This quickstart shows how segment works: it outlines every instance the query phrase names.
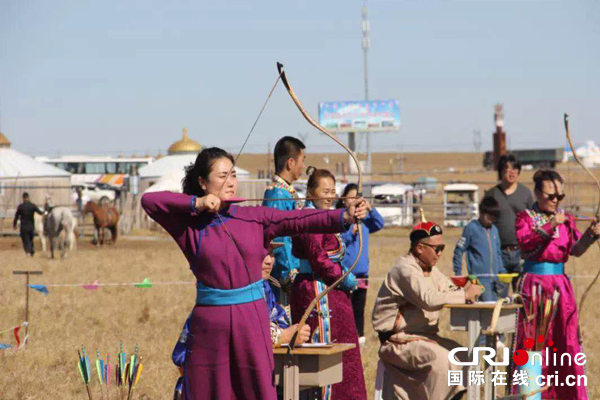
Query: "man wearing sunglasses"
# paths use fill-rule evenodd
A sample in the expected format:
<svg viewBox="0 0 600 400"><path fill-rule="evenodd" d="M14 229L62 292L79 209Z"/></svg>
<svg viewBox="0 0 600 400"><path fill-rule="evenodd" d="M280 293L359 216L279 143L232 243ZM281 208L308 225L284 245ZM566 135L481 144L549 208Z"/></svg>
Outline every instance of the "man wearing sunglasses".
<svg viewBox="0 0 600 400"><path fill-rule="evenodd" d="M448 385L448 371L461 369L447 360L449 351L461 345L438 335L439 312L444 304L462 304L476 301L481 292L480 287L469 283L463 288L458 288L435 266L445 248L441 227L433 222L422 222L414 227L410 235L411 246L408 254L399 258L388 274L378 294L372 316L373 328L378 332L381 345L379 355L385 366L389 379L384 380L383 397L399 399L446 399L459 398L465 387ZM463 376L469 375L463 372Z"/></svg>

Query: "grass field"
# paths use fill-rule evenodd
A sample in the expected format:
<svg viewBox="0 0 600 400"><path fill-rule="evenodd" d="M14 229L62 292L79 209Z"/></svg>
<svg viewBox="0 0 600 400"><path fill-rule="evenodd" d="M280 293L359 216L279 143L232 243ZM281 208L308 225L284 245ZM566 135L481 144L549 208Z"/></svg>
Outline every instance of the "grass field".
<svg viewBox="0 0 600 400"><path fill-rule="evenodd" d="M0 399L81 399L87 397L76 367L76 350L83 345L93 354L99 348L103 353L110 352L113 360L121 340L129 353L138 344L145 369L135 398L144 399L169 399L178 374L170 359L171 351L194 300L194 286L190 284L157 285L145 289L128 286L108 286L91 292L80 287L54 287L47 296L32 290L30 301L30 341L26 347L18 351L0 351ZM32 283L90 283L97 279L100 283L121 282L140 282L146 277L155 282L192 281L193 277L183 256L175 244L165 236L155 236L156 240L124 239L114 246L99 249L83 242L67 260L50 260L39 252L34 259L26 258L17 237L0 239L1 268L0 273L0 331L22 322L25 301L23 277L12 275L11 271L17 269L40 269L45 275L32 277ZM407 229L389 229L372 236L370 252L372 270L367 309L368 322L381 280L399 255L404 254L408 249ZM588 361L587 370L591 399L600 397L600 344L593 333L600 314L600 288L595 286L585 308L581 321ZM377 358L378 340L367 322L367 345L363 352L363 361L370 399L373 393ZM568 274L588 276L595 273L599 267L596 261L600 255L594 246L586 256L567 264ZM445 237L450 249L445 252L439 267L450 274L452 249L460 234L460 230L448 230ZM442 334L466 344L466 334L449 332L448 314L444 311L441 323ZM572 281L579 299L590 278L576 276ZM0 338L1 343L15 343L12 335L5 333Z"/></svg>

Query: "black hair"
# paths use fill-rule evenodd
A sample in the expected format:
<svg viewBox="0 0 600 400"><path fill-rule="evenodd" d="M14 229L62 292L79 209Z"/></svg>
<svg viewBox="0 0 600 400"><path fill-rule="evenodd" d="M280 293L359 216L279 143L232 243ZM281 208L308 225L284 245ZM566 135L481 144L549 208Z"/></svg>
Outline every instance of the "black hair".
<svg viewBox="0 0 600 400"><path fill-rule="evenodd" d="M358 192L358 185L354 183L350 183L346 185L346 186L341 197L346 197L350 191L355 190ZM336 209L343 208L344 204L343 199L339 199L336 204Z"/></svg>
<svg viewBox="0 0 600 400"><path fill-rule="evenodd" d="M490 196L485 196L482 200L479 205L479 210L480 214L488 214L498 218L500 214L500 210L498 201L494 197Z"/></svg>
<svg viewBox="0 0 600 400"><path fill-rule="evenodd" d="M24 192L22 195L22 198L29 198L29 194L28 192Z"/></svg>
<svg viewBox="0 0 600 400"><path fill-rule="evenodd" d="M306 147L303 142L296 138L289 136L283 136L276 144L274 150L274 159L275 173L279 174L283 171L288 160L291 158L295 159Z"/></svg>
<svg viewBox="0 0 600 400"><path fill-rule="evenodd" d="M498 179L501 180L502 176L502 172L507 168L508 164L512 164L513 168L517 169L520 173L522 168L522 164L515 155L509 153L501 156L498 161L497 169L498 175Z"/></svg>
<svg viewBox="0 0 600 400"><path fill-rule="evenodd" d="M309 167L306 172L311 171L307 184L307 192L312 194L317 187L321 178L331 178L335 184L336 180L334 175L328 170L324 169L316 169L313 167Z"/></svg>
<svg viewBox="0 0 600 400"><path fill-rule="evenodd" d="M224 150L216 147L204 148L198 155L194 164L191 164L185 168L185 176L182 181L182 185L183 193L200 197L204 196L207 193L200 187L199 178L207 179L207 178L211 171L212 166L217 159L226 158L230 160L235 166L235 161L232 155Z"/></svg>
<svg viewBox="0 0 600 400"><path fill-rule="evenodd" d="M553 170L546 169L542 169L537 171L534 175L533 180L535 184L535 190L542 193L543 183L544 181L548 181L552 182L557 181L562 184L564 183L563 179L560 174Z"/></svg>

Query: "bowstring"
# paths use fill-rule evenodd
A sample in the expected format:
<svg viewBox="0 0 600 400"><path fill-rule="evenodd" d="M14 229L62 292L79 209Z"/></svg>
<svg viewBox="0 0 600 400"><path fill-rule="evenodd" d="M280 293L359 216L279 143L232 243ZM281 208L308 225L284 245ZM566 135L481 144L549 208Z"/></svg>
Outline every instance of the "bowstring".
<svg viewBox="0 0 600 400"><path fill-rule="evenodd" d="M218 198L222 190L232 173L239 158L250 138L271 97L281 78L281 73L270 91L260 111L242 145L233 162L231 167L226 176L224 181L217 194ZM249 267L245 260L243 255L231 233L225 224L225 222L222 218L219 209L216 214L219 220L221 225L233 244L239 255L246 270L249 282L251 284L252 279ZM263 324L260 324L263 337L268 336L270 339L270 334L266 335ZM260 319L260 313L255 302L253 302L255 310ZM265 341L265 346L269 351L270 344ZM271 366L273 367L272 362L271 360ZM270 321L270 316L268 316L268 317Z"/></svg>
<svg viewBox="0 0 600 400"><path fill-rule="evenodd" d="M270 91L260 111L242 145L242 146L234 159L232 166L228 172L226 178L218 192L217 197L219 196L223 188L230 176L234 169L237 162L245 147L249 140L249 139L253 132L269 101L281 78L281 74L279 74L277 79Z"/></svg>
<svg viewBox="0 0 600 400"><path fill-rule="evenodd" d="M242 146L237 154L227 175L216 196L218 197L226 183L231 175L240 156L249 140L249 139L253 132L269 101L281 78L281 74L279 74L264 103L261 109L243 143ZM225 231L231 240L239 254L246 269L249 279L251 280L250 270L237 244L232 235L226 226L220 214L220 210L218 210L216 214L219 220Z"/></svg>

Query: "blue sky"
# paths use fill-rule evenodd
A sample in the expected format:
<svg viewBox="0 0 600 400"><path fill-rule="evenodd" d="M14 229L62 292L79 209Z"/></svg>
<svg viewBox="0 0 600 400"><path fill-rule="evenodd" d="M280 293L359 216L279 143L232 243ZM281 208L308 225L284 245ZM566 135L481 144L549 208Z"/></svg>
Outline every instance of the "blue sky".
<svg viewBox="0 0 600 400"><path fill-rule="evenodd" d="M170 143L179 138L184 125L191 136L206 146L222 146L234 151L241 145L277 76L275 61L283 61L289 78L302 102L316 118L318 101L362 99L364 93L360 22L362 1L172 1L0 0L0 128L20 151L37 155L165 152ZM401 108L402 128L400 133L373 135L374 151L473 151L473 130L481 129L484 149L491 148L494 102L504 102L506 127L512 148L565 145L562 112L570 112L572 131L578 143L590 138L600 142L600 1L368 1L372 40L369 59L370 98L398 98ZM281 85L275 92L249 142L247 152L263 152L282 135L310 132L306 141L311 151L338 151L337 146L306 124Z"/></svg>

